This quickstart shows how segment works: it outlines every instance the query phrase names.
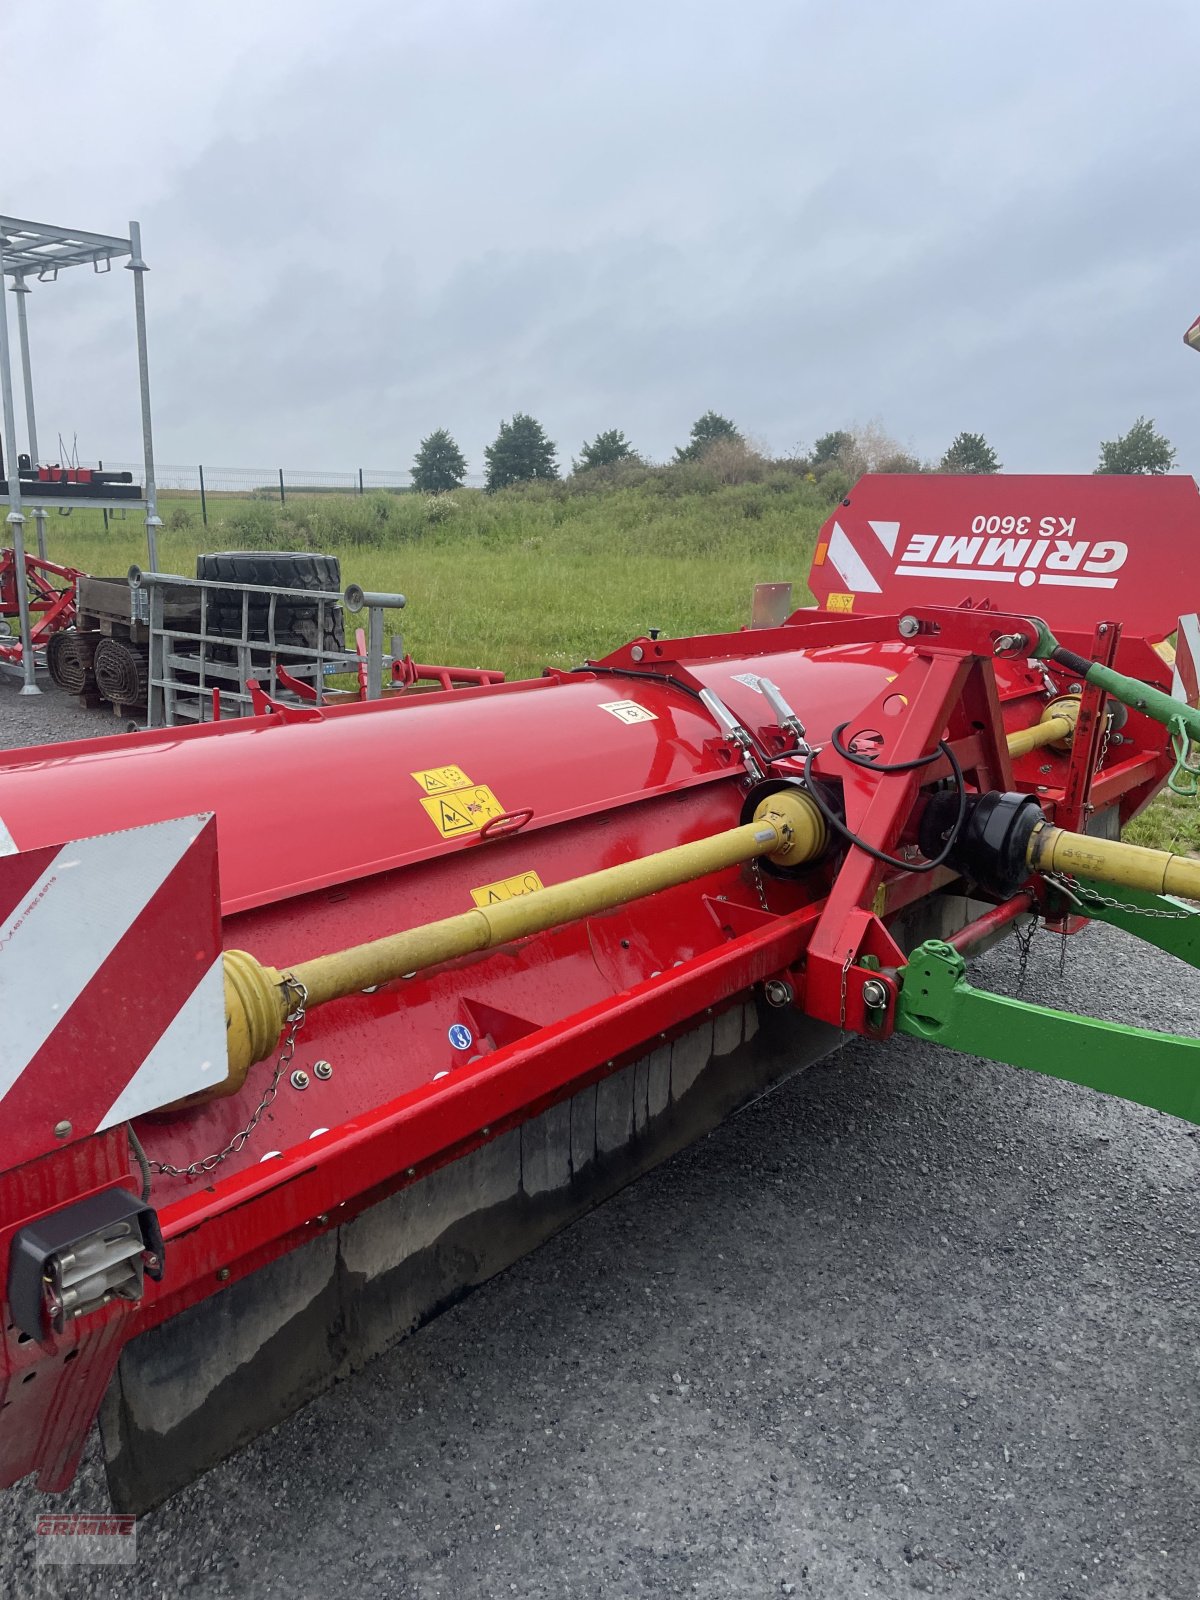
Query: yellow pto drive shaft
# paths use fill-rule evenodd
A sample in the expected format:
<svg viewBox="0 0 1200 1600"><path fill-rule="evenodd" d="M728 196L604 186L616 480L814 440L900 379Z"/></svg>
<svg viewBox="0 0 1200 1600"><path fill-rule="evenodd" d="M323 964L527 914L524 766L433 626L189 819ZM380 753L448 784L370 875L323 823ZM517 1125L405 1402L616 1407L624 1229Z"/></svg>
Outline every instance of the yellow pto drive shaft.
<svg viewBox="0 0 1200 1600"><path fill-rule="evenodd" d="M1155 894L1200 899L1200 860L1107 839L1074 833L1045 824L1033 831L1027 850L1027 862L1032 870L1078 876L1142 890Z"/></svg>
<svg viewBox="0 0 1200 1600"><path fill-rule="evenodd" d="M793 867L821 855L827 839L825 822L811 796L796 788L778 790L761 801L751 822L725 832L432 923L295 965L285 973L263 965L244 951L225 952L225 976L229 1077L188 1104L238 1091L251 1064L271 1054L292 1005L296 985L302 985L310 1008L439 964L552 929L759 857Z"/></svg>
<svg viewBox="0 0 1200 1600"><path fill-rule="evenodd" d="M1007 745L1010 756L1016 758L1048 745L1064 749L1069 748L1078 720L1080 705L1080 695L1063 695L1050 702L1046 707L1039 722L1029 727L1013 731L1007 737Z"/></svg>
<svg viewBox="0 0 1200 1600"><path fill-rule="evenodd" d="M826 823L809 793L788 787L763 798L749 824L488 906L296 964L285 971L267 967L245 952L231 950L224 957L229 1073L221 1084L171 1108L237 1092L252 1064L271 1055L301 985L309 1008L463 957L580 920L759 857L792 867L816 859L826 850ZM1041 822L1029 838L1025 859L1031 871L1063 873L1151 891L1200 899L1200 861L1063 830Z"/></svg>

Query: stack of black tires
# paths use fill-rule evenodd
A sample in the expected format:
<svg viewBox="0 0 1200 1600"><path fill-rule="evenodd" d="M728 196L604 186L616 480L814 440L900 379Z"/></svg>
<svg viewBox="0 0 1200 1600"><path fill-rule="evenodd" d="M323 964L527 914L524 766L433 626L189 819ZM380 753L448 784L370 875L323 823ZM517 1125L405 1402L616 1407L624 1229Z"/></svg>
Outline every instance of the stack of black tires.
<svg viewBox="0 0 1200 1600"><path fill-rule="evenodd" d="M197 555L196 578L263 588L262 598L252 595L249 600L249 638L268 642L271 591L292 590L341 593L340 561L326 554L235 551ZM345 649L345 624L342 606L326 603L323 610L317 602L294 598L277 598L274 609L273 643L335 653ZM239 639L242 633L243 597L231 591L212 590L208 597L208 633Z"/></svg>

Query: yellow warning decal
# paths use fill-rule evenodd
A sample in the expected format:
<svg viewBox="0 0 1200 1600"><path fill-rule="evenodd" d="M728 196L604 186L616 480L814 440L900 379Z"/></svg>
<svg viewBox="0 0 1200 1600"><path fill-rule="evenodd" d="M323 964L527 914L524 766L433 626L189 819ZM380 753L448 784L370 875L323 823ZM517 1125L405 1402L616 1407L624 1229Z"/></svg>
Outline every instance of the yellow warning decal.
<svg viewBox="0 0 1200 1600"><path fill-rule="evenodd" d="M828 550L828 542L821 542L817 544L813 561L813 566L818 567L824 564Z"/></svg>
<svg viewBox="0 0 1200 1600"><path fill-rule="evenodd" d="M453 838L477 832L490 820L504 814L504 807L488 786L477 786L460 789L444 795L422 797L420 802L443 838Z"/></svg>
<svg viewBox="0 0 1200 1600"><path fill-rule="evenodd" d="M410 774L421 788L428 794L439 794L471 786L472 781L459 766L452 765L421 771L416 771Z"/></svg>
<svg viewBox="0 0 1200 1600"><path fill-rule="evenodd" d="M848 613L853 611L855 598L854 593L832 592L826 597L825 610L833 612L843 612Z"/></svg>
<svg viewBox="0 0 1200 1600"><path fill-rule="evenodd" d="M484 907L543 889L544 885L536 871L531 870L496 882L472 889L471 894L477 907Z"/></svg>

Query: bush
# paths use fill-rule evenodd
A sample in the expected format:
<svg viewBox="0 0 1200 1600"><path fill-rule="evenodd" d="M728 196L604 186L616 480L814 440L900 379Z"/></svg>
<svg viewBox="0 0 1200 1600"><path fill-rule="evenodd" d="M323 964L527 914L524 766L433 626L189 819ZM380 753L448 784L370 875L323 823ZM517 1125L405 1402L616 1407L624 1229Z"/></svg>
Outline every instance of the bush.
<svg viewBox="0 0 1200 1600"><path fill-rule="evenodd" d="M762 482L772 465L767 458L740 437L717 438L705 448L698 458L699 467L710 474L715 484L732 485Z"/></svg>
<svg viewBox="0 0 1200 1600"><path fill-rule="evenodd" d="M823 474L820 480L821 493L828 503L832 504L846 498L857 479L857 475L852 476L841 467L835 466Z"/></svg>
<svg viewBox="0 0 1200 1600"><path fill-rule="evenodd" d="M172 505L167 512L164 521L167 530L173 532L185 532L194 528L197 520L194 512L188 505Z"/></svg>
<svg viewBox="0 0 1200 1600"><path fill-rule="evenodd" d="M281 509L275 502L254 499L227 506L218 526L223 528L229 544L248 549L285 549L291 547L291 540L281 536Z"/></svg>
<svg viewBox="0 0 1200 1600"><path fill-rule="evenodd" d="M424 515L428 522L435 525L451 520L457 514L457 503L450 495L440 492L428 496L424 505Z"/></svg>

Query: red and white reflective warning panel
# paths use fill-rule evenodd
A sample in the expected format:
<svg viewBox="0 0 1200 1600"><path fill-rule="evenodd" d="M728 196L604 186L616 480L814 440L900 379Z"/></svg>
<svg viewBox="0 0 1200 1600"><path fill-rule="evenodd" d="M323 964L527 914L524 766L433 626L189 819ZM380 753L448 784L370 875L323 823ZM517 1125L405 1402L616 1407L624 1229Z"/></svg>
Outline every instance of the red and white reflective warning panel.
<svg viewBox="0 0 1200 1600"><path fill-rule="evenodd" d="M30 851L0 852L0 1163L7 1168L217 1083L227 1075L215 819L210 815L187 817Z"/></svg>
<svg viewBox="0 0 1200 1600"><path fill-rule="evenodd" d="M818 604L827 611L884 613L916 605L972 605L1037 616L1064 630L1088 630L1101 620L1120 620L1126 632L1159 641L1175 630L1182 602L1200 603L1200 497L1194 479L1184 476L1045 476L865 475L822 527L809 580Z"/></svg>

